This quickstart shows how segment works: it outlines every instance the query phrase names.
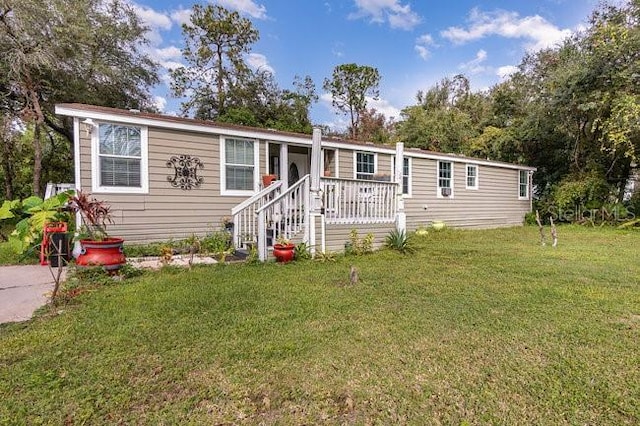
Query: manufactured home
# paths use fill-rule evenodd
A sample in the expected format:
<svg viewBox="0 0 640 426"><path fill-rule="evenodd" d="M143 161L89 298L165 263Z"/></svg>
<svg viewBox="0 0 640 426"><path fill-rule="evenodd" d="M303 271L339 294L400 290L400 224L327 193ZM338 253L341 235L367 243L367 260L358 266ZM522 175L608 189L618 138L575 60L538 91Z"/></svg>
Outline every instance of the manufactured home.
<svg viewBox="0 0 640 426"><path fill-rule="evenodd" d="M56 107L57 114L74 118L75 187L111 204L114 222L109 233L123 237L129 242L145 242L185 238L192 234L203 234L219 228L224 220L232 221L235 246L256 244L263 260L275 238L282 237L305 242L314 250L341 251L353 228L361 235L373 232L377 245L394 228L414 230L440 220L453 227L484 228L521 225L525 214L531 210L531 178L535 168L463 156L404 148L403 144L380 145L323 137L317 129L313 135L299 134L155 114L78 104L61 104Z"/></svg>

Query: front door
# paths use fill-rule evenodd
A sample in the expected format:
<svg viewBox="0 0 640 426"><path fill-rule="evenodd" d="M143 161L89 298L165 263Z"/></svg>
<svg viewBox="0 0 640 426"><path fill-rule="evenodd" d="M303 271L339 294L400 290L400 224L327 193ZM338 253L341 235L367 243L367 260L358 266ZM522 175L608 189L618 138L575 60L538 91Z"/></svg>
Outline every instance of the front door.
<svg viewBox="0 0 640 426"><path fill-rule="evenodd" d="M289 153L288 157L289 161L288 178L288 182L289 186L290 186L297 182L301 178L309 173L309 158L308 154Z"/></svg>

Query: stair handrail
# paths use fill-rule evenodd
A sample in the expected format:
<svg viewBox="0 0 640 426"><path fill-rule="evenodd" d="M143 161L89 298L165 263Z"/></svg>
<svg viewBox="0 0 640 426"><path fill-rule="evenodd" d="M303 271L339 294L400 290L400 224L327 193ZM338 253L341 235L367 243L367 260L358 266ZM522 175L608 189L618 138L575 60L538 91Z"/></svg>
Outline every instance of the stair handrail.
<svg viewBox="0 0 640 426"><path fill-rule="evenodd" d="M258 205L268 199L268 197L283 186L283 181L277 180L242 202L231 209L234 226L233 231L233 243L234 247L238 248L242 245L241 238L249 232L252 238L257 227L256 224L255 206ZM250 212L248 209L252 209Z"/></svg>
<svg viewBox="0 0 640 426"><path fill-rule="evenodd" d="M258 257L260 261L265 261L267 258L267 231L266 214L268 209L288 197L301 186L306 186L307 188L304 195L305 215L304 223L305 229L305 239L309 238L307 234L308 233L309 219L308 215L309 209L309 188L310 176L308 173L292 185L279 195L259 208L255 212L258 217L258 226L257 241Z"/></svg>
<svg viewBox="0 0 640 426"><path fill-rule="evenodd" d="M234 215L251 205L272 192L278 189L283 185L283 181L279 180L275 180L271 184L249 198L245 200L231 209L231 214Z"/></svg>

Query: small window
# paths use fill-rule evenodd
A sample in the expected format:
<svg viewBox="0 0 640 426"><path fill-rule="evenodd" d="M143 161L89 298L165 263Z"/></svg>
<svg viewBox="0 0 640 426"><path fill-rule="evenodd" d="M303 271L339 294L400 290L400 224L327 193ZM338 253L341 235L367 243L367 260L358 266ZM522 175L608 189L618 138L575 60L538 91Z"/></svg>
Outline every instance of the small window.
<svg viewBox="0 0 640 426"><path fill-rule="evenodd" d="M404 156L403 160L403 164L404 162L402 177L402 193L405 195L410 195L411 193L410 165L410 158ZM393 157L393 166L392 173L395 178L395 157Z"/></svg>
<svg viewBox="0 0 640 426"><path fill-rule="evenodd" d="M356 179L373 180L376 172L376 163L375 154L371 153L357 152L356 155Z"/></svg>
<svg viewBox="0 0 640 426"><path fill-rule="evenodd" d="M468 165L470 164L466 165L466 188L469 189L478 189L478 166L476 165Z"/></svg>
<svg viewBox="0 0 640 426"><path fill-rule="evenodd" d="M103 192L144 193L148 191L147 165L147 129L140 127L101 123L94 133L93 143L95 156L92 190L96 192Z"/></svg>
<svg viewBox="0 0 640 426"><path fill-rule="evenodd" d="M519 198L522 199L529 199L529 175L528 171L524 170L520 170L519 173Z"/></svg>
<svg viewBox="0 0 640 426"><path fill-rule="evenodd" d="M453 195L453 163L446 161L438 161L438 197L448 197Z"/></svg>
<svg viewBox="0 0 640 426"><path fill-rule="evenodd" d="M253 192L255 189L256 160L257 156L256 149L257 147L255 141L240 139L228 138L224 140L223 151L223 191L230 195L237 193Z"/></svg>

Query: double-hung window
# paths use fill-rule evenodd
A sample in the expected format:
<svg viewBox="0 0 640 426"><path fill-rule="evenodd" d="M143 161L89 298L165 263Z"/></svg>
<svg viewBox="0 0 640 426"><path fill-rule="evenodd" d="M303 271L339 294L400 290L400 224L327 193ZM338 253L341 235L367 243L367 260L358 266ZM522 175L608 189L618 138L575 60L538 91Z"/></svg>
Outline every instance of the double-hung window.
<svg viewBox="0 0 640 426"><path fill-rule="evenodd" d="M376 172L376 158L375 154L371 153L361 152L356 152L356 179L370 180L374 179L374 176Z"/></svg>
<svg viewBox="0 0 640 426"><path fill-rule="evenodd" d="M466 189L471 189L475 190L479 188L478 181L478 166L476 165L466 164Z"/></svg>
<svg viewBox="0 0 640 426"><path fill-rule="evenodd" d="M529 172L525 170L519 170L519 199L523 199L525 200L529 199Z"/></svg>
<svg viewBox="0 0 640 426"><path fill-rule="evenodd" d="M92 181L92 192L148 193L147 158L147 129L142 127L103 123L99 123L93 133L94 137L93 144L94 163Z"/></svg>
<svg viewBox="0 0 640 426"><path fill-rule="evenodd" d="M448 161L438 161L438 197L447 197L453 195L453 163Z"/></svg>
<svg viewBox="0 0 640 426"><path fill-rule="evenodd" d="M222 193L229 195L240 195L256 191L256 184L257 180L256 176L257 170L256 166L257 154L257 143L252 140L233 138L226 138L223 140L222 153Z"/></svg>

